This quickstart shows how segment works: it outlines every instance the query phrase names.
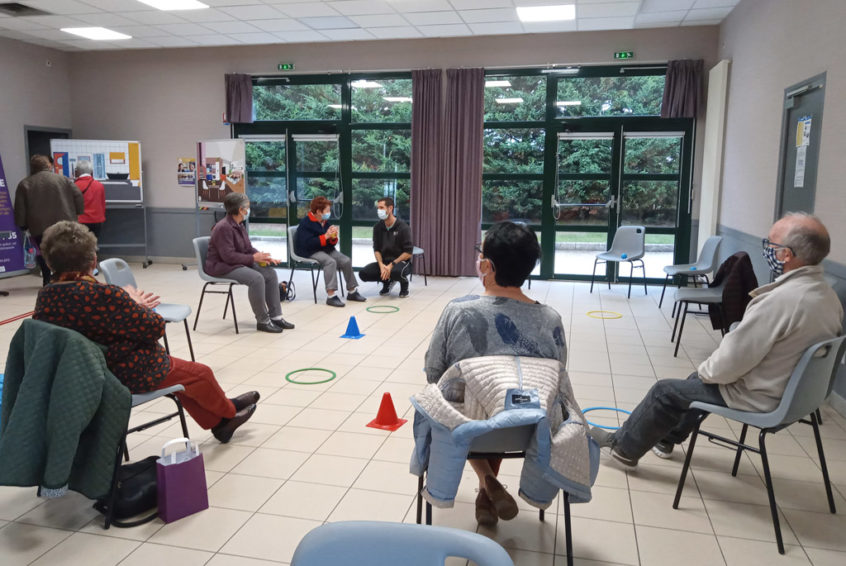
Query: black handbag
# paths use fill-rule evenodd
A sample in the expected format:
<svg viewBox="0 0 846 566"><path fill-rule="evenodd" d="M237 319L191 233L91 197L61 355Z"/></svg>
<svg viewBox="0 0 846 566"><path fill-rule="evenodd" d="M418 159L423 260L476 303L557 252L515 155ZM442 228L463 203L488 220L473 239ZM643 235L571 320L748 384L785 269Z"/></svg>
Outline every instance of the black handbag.
<svg viewBox="0 0 846 566"><path fill-rule="evenodd" d="M112 517L119 520L147 513L157 508L157 476L156 461L158 457L154 455L139 461L121 466L118 473L118 479ZM109 496L96 502L95 508L103 514L107 514L109 500Z"/></svg>

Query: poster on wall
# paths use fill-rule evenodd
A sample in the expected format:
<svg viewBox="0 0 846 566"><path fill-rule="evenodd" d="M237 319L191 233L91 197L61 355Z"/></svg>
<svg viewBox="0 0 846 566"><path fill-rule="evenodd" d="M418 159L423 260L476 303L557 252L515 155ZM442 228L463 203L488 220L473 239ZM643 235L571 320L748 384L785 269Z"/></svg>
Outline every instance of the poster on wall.
<svg viewBox="0 0 846 566"><path fill-rule="evenodd" d="M184 157L178 158L177 169L177 179L178 185L185 186L193 186L196 182L196 158L192 157Z"/></svg>
<svg viewBox="0 0 846 566"><path fill-rule="evenodd" d="M245 193L246 185L246 152L244 140L236 139L226 140L208 140L198 142L197 171L197 201L200 206L206 203L222 203L225 196L232 192Z"/></svg>
<svg viewBox="0 0 846 566"><path fill-rule="evenodd" d="M107 203L143 203L143 190L141 145L138 141L66 139L52 139L51 144L51 151L54 158L54 172L73 178L75 164L86 160L91 163L94 179L100 181L104 186Z"/></svg>
<svg viewBox="0 0 846 566"><path fill-rule="evenodd" d="M0 277L17 272L26 272L23 254L23 235L15 224L13 207L11 201L1 158L0 159Z"/></svg>

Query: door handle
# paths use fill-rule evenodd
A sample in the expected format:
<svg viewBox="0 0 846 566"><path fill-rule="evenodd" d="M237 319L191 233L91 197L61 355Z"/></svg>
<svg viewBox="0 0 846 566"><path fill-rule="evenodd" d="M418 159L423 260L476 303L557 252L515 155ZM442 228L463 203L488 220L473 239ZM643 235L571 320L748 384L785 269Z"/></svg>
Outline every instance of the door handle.
<svg viewBox="0 0 846 566"><path fill-rule="evenodd" d="M616 196L611 196L609 201L605 204L605 207L610 209L616 207L617 203Z"/></svg>
<svg viewBox="0 0 846 566"><path fill-rule="evenodd" d="M296 195L294 191L292 190L288 192L289 203L297 202L296 201Z"/></svg>

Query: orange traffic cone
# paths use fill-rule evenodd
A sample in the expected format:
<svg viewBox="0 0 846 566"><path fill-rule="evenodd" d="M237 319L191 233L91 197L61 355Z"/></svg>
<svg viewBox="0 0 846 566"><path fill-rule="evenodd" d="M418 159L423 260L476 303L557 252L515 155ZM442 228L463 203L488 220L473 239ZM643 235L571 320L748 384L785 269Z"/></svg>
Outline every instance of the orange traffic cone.
<svg viewBox="0 0 846 566"><path fill-rule="evenodd" d="M407 420L398 418L394 406L390 393L384 393L376 419L365 425L368 427L391 431L395 431L404 424Z"/></svg>

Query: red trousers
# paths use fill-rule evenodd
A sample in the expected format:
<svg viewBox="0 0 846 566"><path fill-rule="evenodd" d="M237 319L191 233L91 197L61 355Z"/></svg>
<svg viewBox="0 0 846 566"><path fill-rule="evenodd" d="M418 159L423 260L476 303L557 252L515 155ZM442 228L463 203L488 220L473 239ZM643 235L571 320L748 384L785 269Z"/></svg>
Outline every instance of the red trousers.
<svg viewBox="0 0 846 566"><path fill-rule="evenodd" d="M184 386L185 391L176 394L185 409L190 415L202 428L207 430L219 424L222 418L234 418L236 411L234 404L228 399L216 380L212 371L208 366L198 363L171 357L171 370L159 385L160 389L180 384Z"/></svg>

